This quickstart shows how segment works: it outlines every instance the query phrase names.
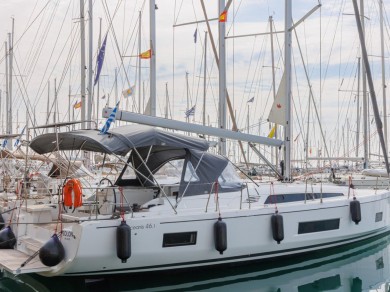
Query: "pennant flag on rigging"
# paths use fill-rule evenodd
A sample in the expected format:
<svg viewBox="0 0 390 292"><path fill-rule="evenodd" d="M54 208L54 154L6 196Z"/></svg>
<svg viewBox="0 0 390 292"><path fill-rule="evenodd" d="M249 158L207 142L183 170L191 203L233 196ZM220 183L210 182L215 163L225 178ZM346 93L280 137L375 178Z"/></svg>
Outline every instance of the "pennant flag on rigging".
<svg viewBox="0 0 390 292"><path fill-rule="evenodd" d="M151 49L148 50L140 54L139 57L142 59L150 59L151 57Z"/></svg>
<svg viewBox="0 0 390 292"><path fill-rule="evenodd" d="M126 98L133 95L134 93L135 86L134 85L132 86L131 87L127 89L122 92L123 96Z"/></svg>
<svg viewBox="0 0 390 292"><path fill-rule="evenodd" d="M82 101L78 102L77 101L74 105L74 109L82 108L81 107L82 105Z"/></svg>
<svg viewBox="0 0 390 292"><path fill-rule="evenodd" d="M196 29L193 36L194 38L194 43L197 43L197 27Z"/></svg>
<svg viewBox="0 0 390 292"><path fill-rule="evenodd" d="M112 111L109 117L104 125L101 130L99 134L106 134L108 131L110 127L111 123L113 123L114 122L116 117L116 113L118 109L119 101L118 101L116 105Z"/></svg>
<svg viewBox="0 0 390 292"><path fill-rule="evenodd" d="M104 60L105 52L106 45L107 35L106 35L102 45L99 52L97 59L97 70L94 82L94 86L97 84L101 71Z"/></svg>
<svg viewBox="0 0 390 292"><path fill-rule="evenodd" d="M226 22L227 20L227 12L226 10L222 12L219 17L219 22Z"/></svg>
<svg viewBox="0 0 390 292"><path fill-rule="evenodd" d="M196 108L195 104L194 106L187 110L186 109L185 115L187 119L189 116L194 116L195 112L195 106Z"/></svg>
<svg viewBox="0 0 390 292"><path fill-rule="evenodd" d="M274 126L271 130L267 137L270 138L274 138L276 129L276 125L274 125Z"/></svg>
<svg viewBox="0 0 390 292"><path fill-rule="evenodd" d="M16 140L14 144L14 147L17 147L20 142L20 140L24 133L26 126L24 126L24 127L21 132L21 133Z"/></svg>
<svg viewBox="0 0 390 292"><path fill-rule="evenodd" d="M247 103L251 103L254 102L254 97L250 98L247 102Z"/></svg>

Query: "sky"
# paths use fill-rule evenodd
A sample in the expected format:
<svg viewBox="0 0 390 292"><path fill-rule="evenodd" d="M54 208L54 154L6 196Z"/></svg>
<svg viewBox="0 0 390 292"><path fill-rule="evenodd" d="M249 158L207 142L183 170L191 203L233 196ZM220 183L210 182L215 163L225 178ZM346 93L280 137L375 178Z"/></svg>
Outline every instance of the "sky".
<svg viewBox="0 0 390 292"><path fill-rule="evenodd" d="M12 107L14 132L21 131L26 122L26 105L30 112L35 112L36 124L46 124L48 95L52 122L54 109L58 108L57 119L64 121L74 117L80 120L80 110L71 108L69 116L69 107L80 100L80 39L79 0L0 0L0 87L2 93L0 120L4 120L5 64L4 43L8 38L13 17L15 23ZM307 127L309 88L300 54L300 47L309 77L309 81L329 146L335 155L350 155L356 147L355 137L357 129L356 116L357 65L360 56L359 41L351 1L330 0L322 2L322 6L296 28L293 38L293 83L294 113L293 136L297 146L302 147ZM270 32L269 17L273 18L275 31L282 31L284 27L284 0L237 0L230 6L226 28L227 89L232 100L238 126L243 131L247 131L247 121L249 116L250 133L267 135L271 127L266 121L273 100L270 35L233 38L233 36ZM191 118L191 122L202 123L204 34L206 27L204 23L174 26L180 24L199 21L204 19L199 0L156 0L156 45L155 49L157 68L157 116L165 116L167 94L169 101L169 118L184 120L188 97L189 107L196 106L195 116ZM138 27L138 14L142 12L141 31L141 51L149 50L149 1L131 0L94 0L93 5L93 69L96 65L100 22L102 39L108 33L105 59L100 79L99 96L96 87L93 88L95 105L93 112L97 115L96 102L99 98L99 114L103 105L114 106L116 99L121 99L121 109L138 111L138 84L141 84L141 107L144 108L149 95L149 60L141 60L141 82L137 81ZM379 10L378 1L365 1L366 29L366 40L380 109L383 113L380 58ZM213 126L217 125L218 85L218 71L209 39L206 52L207 70L206 109L207 123ZM284 35L279 33L274 35L275 79L277 88L283 73ZM293 21L297 21L319 3L313 0L293 0ZM319 147L321 138L312 107L310 118L312 152ZM385 11L385 41L386 71L390 72L388 61L389 41L388 1L384 1ZM216 18L218 14L218 1L206 0L205 4L209 18ZM134 85L136 89L134 95L124 100L122 91ZM217 22L211 21L211 29L217 45L218 41ZM59 105L53 106L55 81ZM86 45L88 46L88 29L89 17L86 16ZM89 15L88 1L85 2L85 14ZM197 33L197 43L193 42L195 29ZM376 132L372 123L369 130ZM117 81L115 85L115 70L117 70ZM255 102L247 103L253 96Z"/></svg>

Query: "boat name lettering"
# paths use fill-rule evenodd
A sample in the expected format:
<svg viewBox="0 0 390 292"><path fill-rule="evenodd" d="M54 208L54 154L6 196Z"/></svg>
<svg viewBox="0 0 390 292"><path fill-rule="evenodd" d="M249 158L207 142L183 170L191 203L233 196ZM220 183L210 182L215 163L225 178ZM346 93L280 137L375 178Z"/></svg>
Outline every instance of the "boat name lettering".
<svg viewBox="0 0 390 292"><path fill-rule="evenodd" d="M148 223L144 225L131 226L131 230L149 229L151 229L155 228L155 224Z"/></svg>
<svg viewBox="0 0 390 292"><path fill-rule="evenodd" d="M64 230L63 232L62 230L62 235L65 237L69 237L69 238L66 238L68 241L69 239L71 237L75 238L75 237L72 231L70 231Z"/></svg>

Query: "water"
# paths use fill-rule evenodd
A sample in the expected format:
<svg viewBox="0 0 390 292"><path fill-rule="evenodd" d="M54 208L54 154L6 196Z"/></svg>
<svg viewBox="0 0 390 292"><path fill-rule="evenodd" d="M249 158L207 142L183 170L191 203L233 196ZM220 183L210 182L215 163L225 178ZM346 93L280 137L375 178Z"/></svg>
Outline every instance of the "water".
<svg viewBox="0 0 390 292"><path fill-rule="evenodd" d="M14 292L37 291L42 292L51 291L60 292L83 291L90 292L111 291L115 292L124 291L238 291L262 291L273 292L296 291L300 292L317 291L390 291L390 235L387 236L336 249L332 251L325 251L303 256L296 257L286 260L278 260L267 264L259 263L237 267L227 267L209 270L205 268L185 273L170 273L158 274L105 276L96 278L68 277L47 278L36 275L21 275L15 278L5 274L0 280L0 291Z"/></svg>

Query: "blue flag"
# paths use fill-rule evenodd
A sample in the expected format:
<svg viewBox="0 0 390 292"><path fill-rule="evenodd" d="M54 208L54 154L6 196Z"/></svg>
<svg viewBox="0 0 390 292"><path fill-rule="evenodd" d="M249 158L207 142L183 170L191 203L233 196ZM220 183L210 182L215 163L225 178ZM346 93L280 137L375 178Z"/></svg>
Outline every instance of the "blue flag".
<svg viewBox="0 0 390 292"><path fill-rule="evenodd" d="M105 54L105 50L106 46L107 35L106 35L102 45L99 52L97 59L97 70L94 82L94 86L97 84L101 71L104 59Z"/></svg>
<svg viewBox="0 0 390 292"><path fill-rule="evenodd" d="M8 142L8 141L9 140L5 139L2 144L2 147L5 148Z"/></svg>
<svg viewBox="0 0 390 292"><path fill-rule="evenodd" d="M194 36L194 43L197 43L197 27L196 29L193 36Z"/></svg>
<svg viewBox="0 0 390 292"><path fill-rule="evenodd" d="M194 106L187 110L186 109L185 115L187 119L189 116L194 116L195 114L195 109L196 105L194 105Z"/></svg>
<svg viewBox="0 0 390 292"><path fill-rule="evenodd" d="M23 128L21 133L17 139L16 140L14 144L14 147L17 147L20 142L20 140L24 133L26 126L23 127L25 128Z"/></svg>
<svg viewBox="0 0 390 292"><path fill-rule="evenodd" d="M115 121L116 113L118 109L119 101L118 101L116 105L112 111L109 117L104 125L101 130L99 134L106 134L108 131L110 127L111 123L113 123Z"/></svg>

